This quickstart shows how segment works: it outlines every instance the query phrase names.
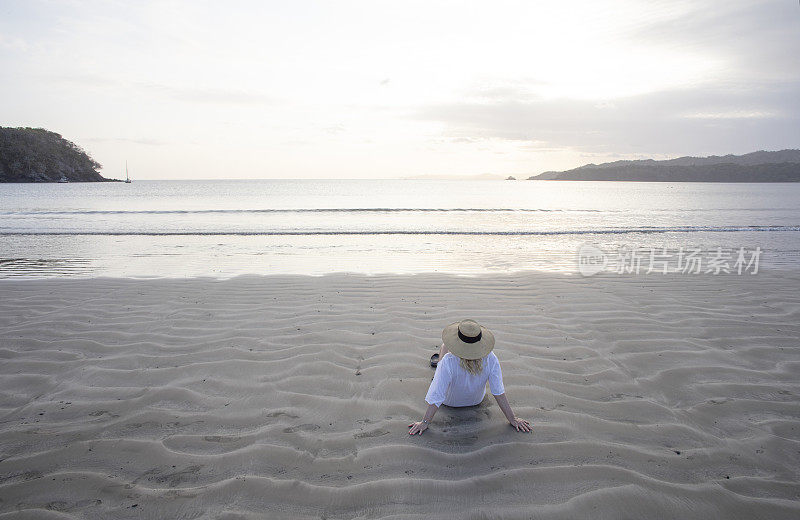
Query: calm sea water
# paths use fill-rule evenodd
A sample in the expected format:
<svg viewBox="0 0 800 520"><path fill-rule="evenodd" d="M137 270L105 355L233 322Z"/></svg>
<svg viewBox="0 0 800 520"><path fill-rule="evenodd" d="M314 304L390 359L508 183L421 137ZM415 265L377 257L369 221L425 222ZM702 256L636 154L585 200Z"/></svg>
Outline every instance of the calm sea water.
<svg viewBox="0 0 800 520"><path fill-rule="evenodd" d="M576 253L582 244L593 244L612 255L622 247L646 251L650 248L761 249L761 268L798 268L800 262L800 184L611 183L604 182L384 180L223 180L217 181L141 181L132 183L0 184L0 278L17 277L86 276L170 277L284 273L317 274L332 272L450 272L463 274L537 269L577 272Z"/></svg>

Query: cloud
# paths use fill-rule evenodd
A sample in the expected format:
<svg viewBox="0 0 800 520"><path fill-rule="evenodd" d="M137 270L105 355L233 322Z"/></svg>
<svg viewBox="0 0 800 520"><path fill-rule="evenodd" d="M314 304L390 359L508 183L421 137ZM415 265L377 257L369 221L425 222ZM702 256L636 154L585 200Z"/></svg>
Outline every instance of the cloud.
<svg viewBox="0 0 800 520"><path fill-rule="evenodd" d="M341 124L334 124L336 125L329 126L322 129L323 132L330 135L334 135L343 133L346 131L346 127Z"/></svg>
<svg viewBox="0 0 800 520"><path fill-rule="evenodd" d="M81 89L93 88L118 92L139 92L171 100L178 100L191 103L207 104L252 105L272 104L272 99L262 93L236 89L205 87L194 87L156 83L124 81L110 77L89 73L72 72L57 74L45 73L40 77L49 83L59 83L63 85Z"/></svg>
<svg viewBox="0 0 800 520"><path fill-rule="evenodd" d="M532 145L575 150L584 153L669 154L738 153L762 149L795 148L800 141L800 71L795 64L800 51L800 9L796 3L734 0L724 3L686 2L669 15L619 31L616 39L632 53L642 48L667 49L691 58L697 54L713 58L714 64L708 66L705 76L678 86L663 85L648 92L607 99L598 94L594 100L551 95L553 91L537 90L548 81L522 79L470 90L457 101L419 106L410 112L412 118L443 123L446 135L465 141L478 139L526 142ZM621 74L620 78L637 77L624 68L608 71L605 77L585 77L586 86Z"/></svg>
<svg viewBox="0 0 800 520"><path fill-rule="evenodd" d="M251 172L281 171L281 175L341 175L378 176L440 168L456 171L493 171L511 173L577 166L584 157L699 155L794 147L800 143L800 67L800 7L796 1L760 0L629 0L561 2L500 1L492 3L416 3L412 6L387 3L260 3L248 9L220 9L210 2L174 1L112 2L84 0L65 2L8 2L0 21L0 55L9 81L0 84L6 120L63 129L67 135L97 136L99 162L119 162L135 144L143 156L151 156L153 176L217 175L220 145L237 150L238 169ZM186 162L182 145L196 143L191 170L173 168Z"/></svg>
<svg viewBox="0 0 800 520"><path fill-rule="evenodd" d="M733 76L766 79L800 79L800 70L795 65L800 49L800 6L795 2L736 0L729 0L723 3L713 2L694 2L691 9L672 19L642 27L630 34L631 41L643 40L656 44L681 48L689 52L697 48L724 57Z"/></svg>
<svg viewBox="0 0 800 520"><path fill-rule="evenodd" d="M27 52L31 48L31 44L23 38L11 36L0 34L0 49L4 49L14 51L23 52Z"/></svg>
<svg viewBox="0 0 800 520"><path fill-rule="evenodd" d="M736 111L722 112L697 112L684 114L680 117L700 119L761 119L779 116L780 115L770 111L749 110L734 110Z"/></svg>
<svg viewBox="0 0 800 520"><path fill-rule="evenodd" d="M751 84L744 88L676 89L619 99L607 104L586 100L509 98L488 102L482 99L420 107L411 114L413 118L446 123L446 134L464 141L471 139L497 139L540 143L545 146L568 148L589 152L666 153L676 154L745 152L763 148L771 149L795 147L800 140L800 99L795 95L800 89L800 81L781 85Z"/></svg>
<svg viewBox="0 0 800 520"><path fill-rule="evenodd" d="M139 83L134 87L161 96L187 102L213 104L246 105L258 105L270 103L271 99L261 93L230 89L175 86L163 84Z"/></svg>
<svg viewBox="0 0 800 520"><path fill-rule="evenodd" d="M118 137L114 138L110 137L89 137L87 138L82 138L81 142L105 143L110 142L135 144L149 146L161 146L169 144L169 142L150 138L130 138Z"/></svg>
<svg viewBox="0 0 800 520"><path fill-rule="evenodd" d="M38 79L49 84L57 84L69 87L85 88L89 87L106 88L119 88L125 85L121 82L110 77L89 73L74 72L58 73L44 72L37 75Z"/></svg>

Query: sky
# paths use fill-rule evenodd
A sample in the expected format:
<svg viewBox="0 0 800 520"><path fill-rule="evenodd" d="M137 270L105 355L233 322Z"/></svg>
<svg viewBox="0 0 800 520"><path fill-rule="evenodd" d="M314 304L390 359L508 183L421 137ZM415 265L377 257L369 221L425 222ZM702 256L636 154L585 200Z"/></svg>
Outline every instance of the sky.
<svg viewBox="0 0 800 520"><path fill-rule="evenodd" d="M135 179L245 178L390 178L424 175L528 175L614 160L724 154L800 147L800 2L794 0L664 1L625 0L519 1L241 1L82 1L0 0L0 126L45 127L80 145L103 165L103 176L123 178L126 159Z"/></svg>

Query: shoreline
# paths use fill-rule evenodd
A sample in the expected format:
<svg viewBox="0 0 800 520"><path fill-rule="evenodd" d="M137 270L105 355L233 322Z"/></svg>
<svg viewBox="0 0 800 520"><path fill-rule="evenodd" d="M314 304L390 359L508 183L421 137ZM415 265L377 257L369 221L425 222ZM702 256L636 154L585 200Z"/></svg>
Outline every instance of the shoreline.
<svg viewBox="0 0 800 520"><path fill-rule="evenodd" d="M158 281L173 282L230 282L242 279L264 280L296 279L355 278L377 279L386 278L421 278L425 277L463 279L471 280L520 278L541 276L559 278L566 280L598 280L624 282L630 283L661 280L671 281L715 279L724 280L757 280L761 277L776 277L789 279L800 287L800 266L790 265L771 266L767 267L759 266L757 273L751 274L752 267L739 274L733 272L716 274L703 272L697 273L658 272L646 273L644 268L638 273L619 273L607 270L583 276L577 267L570 269L560 265L552 265L504 271L454 271L450 272L396 271L335 271L325 272L309 271L305 272L243 273L236 272L229 274L196 274L182 276L168 275L141 275L119 276L111 275L51 273L31 276L14 274L0 277L0 290L4 284L24 283L90 283L94 281L127 283L128 282L154 282ZM6 262L14 262L18 259L10 259Z"/></svg>

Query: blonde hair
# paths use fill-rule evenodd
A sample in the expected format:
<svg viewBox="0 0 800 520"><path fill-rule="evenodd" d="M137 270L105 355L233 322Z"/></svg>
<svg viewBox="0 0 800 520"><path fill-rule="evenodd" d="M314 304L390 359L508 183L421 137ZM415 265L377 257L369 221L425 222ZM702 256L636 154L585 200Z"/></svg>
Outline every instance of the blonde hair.
<svg viewBox="0 0 800 520"><path fill-rule="evenodd" d="M459 358L460 366L464 369L469 373L475 375L479 375L482 371L482 359L469 359Z"/></svg>

